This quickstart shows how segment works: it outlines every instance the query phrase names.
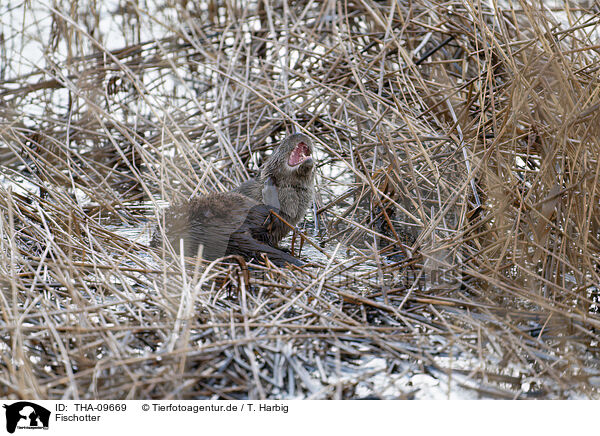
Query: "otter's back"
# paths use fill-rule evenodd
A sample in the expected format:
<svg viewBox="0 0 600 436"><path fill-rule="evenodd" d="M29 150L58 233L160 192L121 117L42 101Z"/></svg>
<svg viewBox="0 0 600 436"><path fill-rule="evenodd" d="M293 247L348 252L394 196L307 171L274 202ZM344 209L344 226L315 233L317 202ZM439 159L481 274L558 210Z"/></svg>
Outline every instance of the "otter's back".
<svg viewBox="0 0 600 436"><path fill-rule="evenodd" d="M179 253L181 240L184 245L184 255L193 256L197 254L199 245L203 246L202 257L209 260L224 256L229 252L228 248L232 234L244 230L244 224L248 218L248 214L258 203L243 195L232 193L213 193L205 196L193 198L188 202L175 205L168 209L163 217L165 235L175 252ZM154 234L151 245L157 247L161 245L162 241L161 231L157 229ZM265 218L269 214L258 212Z"/></svg>

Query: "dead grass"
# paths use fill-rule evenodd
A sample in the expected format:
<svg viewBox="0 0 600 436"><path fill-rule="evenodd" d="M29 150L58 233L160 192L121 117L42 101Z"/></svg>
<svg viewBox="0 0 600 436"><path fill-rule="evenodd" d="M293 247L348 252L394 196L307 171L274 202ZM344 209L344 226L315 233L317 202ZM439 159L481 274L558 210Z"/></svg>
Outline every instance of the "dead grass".
<svg viewBox="0 0 600 436"><path fill-rule="evenodd" d="M422 397L421 387L407 384L413 374L428 374L446 384L446 394L501 398L598 398L600 198L600 112L598 6L557 1L552 10L540 2L409 1L263 2L244 8L245 2L122 2L116 11L82 2L57 1L55 9L15 1L1 10L0 67L0 287L1 332L0 395L4 398L293 398ZM209 191L229 189L254 173L271 145L295 129L310 135L320 150L315 214L309 214L305 234L323 253L302 251L321 265L304 269L251 266L248 270L229 260L210 264L181 259L163 260L143 246L161 200L172 201ZM144 229L138 241L121 236L130 227Z"/></svg>

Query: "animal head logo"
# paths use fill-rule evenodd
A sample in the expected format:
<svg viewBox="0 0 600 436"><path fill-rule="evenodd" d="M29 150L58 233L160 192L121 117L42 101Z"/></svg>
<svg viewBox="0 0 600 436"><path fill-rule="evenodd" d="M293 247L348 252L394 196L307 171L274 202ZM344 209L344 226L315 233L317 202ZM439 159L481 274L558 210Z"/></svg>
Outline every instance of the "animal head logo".
<svg viewBox="0 0 600 436"><path fill-rule="evenodd" d="M51 412L43 407L31 402L21 401L8 405L2 405L6 410L6 428L9 433L14 433L17 427L22 428L42 428L47 429L49 425L49 421Z"/></svg>

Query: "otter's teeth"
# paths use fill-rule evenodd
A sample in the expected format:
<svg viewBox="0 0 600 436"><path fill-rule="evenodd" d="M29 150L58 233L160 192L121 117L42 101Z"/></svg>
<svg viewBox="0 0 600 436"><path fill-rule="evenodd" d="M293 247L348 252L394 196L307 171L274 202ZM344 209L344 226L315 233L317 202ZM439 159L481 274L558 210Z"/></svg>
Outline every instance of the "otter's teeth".
<svg viewBox="0 0 600 436"><path fill-rule="evenodd" d="M291 166L296 166L300 164L306 160L310 157L310 150L308 146L304 142L300 142L292 151L289 158L288 163Z"/></svg>

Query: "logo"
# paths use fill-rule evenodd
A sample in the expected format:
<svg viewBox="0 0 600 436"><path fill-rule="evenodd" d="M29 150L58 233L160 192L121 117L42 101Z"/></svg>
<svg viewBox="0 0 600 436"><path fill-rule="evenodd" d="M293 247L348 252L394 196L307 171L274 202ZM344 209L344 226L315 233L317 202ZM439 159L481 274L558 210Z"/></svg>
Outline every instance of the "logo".
<svg viewBox="0 0 600 436"><path fill-rule="evenodd" d="M14 433L16 428L23 429L48 429L50 416L51 412L43 407L31 402L21 401L8 405L2 405L6 410L6 428L9 433Z"/></svg>

